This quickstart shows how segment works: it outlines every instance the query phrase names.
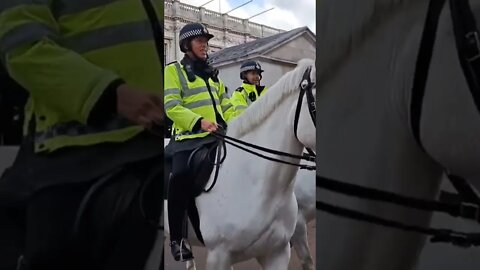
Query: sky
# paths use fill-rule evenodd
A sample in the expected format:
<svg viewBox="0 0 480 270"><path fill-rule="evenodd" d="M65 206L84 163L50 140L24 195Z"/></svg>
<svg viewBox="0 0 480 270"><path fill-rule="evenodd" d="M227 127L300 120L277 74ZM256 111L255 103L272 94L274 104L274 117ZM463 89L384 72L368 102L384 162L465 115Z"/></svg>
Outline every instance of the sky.
<svg viewBox="0 0 480 270"><path fill-rule="evenodd" d="M229 15L245 19L273 7L274 9L251 19L251 21L273 27L285 30L290 30L299 27L308 26L311 31L316 32L315 23L315 0L253 0L252 2L229 13ZM250 0L215 0L204 6L204 8L219 12L219 8L223 14L224 13ZM210 0L180 0L180 2L196 6L200 6Z"/></svg>

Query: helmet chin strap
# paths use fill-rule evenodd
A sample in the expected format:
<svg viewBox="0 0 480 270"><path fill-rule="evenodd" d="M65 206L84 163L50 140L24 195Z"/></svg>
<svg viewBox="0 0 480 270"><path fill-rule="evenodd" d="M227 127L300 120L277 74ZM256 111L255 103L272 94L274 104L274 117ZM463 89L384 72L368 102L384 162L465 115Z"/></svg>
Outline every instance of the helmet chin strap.
<svg viewBox="0 0 480 270"><path fill-rule="evenodd" d="M187 56L188 54L191 59L192 57L192 60L195 60L206 61L210 58L209 57L207 52L206 57L207 58L203 59L196 54L196 53L191 50L188 50L187 52Z"/></svg>

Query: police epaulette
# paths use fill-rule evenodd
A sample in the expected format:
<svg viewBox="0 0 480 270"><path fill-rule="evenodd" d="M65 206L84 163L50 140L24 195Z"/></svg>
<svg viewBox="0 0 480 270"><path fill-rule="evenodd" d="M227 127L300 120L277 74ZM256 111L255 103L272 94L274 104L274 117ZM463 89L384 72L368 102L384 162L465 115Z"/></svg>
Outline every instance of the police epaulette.
<svg viewBox="0 0 480 270"><path fill-rule="evenodd" d="M244 90L244 88L243 87L239 87L234 91L236 91L240 92Z"/></svg>
<svg viewBox="0 0 480 270"><path fill-rule="evenodd" d="M175 63L178 61L173 61L169 63L165 66L167 66Z"/></svg>

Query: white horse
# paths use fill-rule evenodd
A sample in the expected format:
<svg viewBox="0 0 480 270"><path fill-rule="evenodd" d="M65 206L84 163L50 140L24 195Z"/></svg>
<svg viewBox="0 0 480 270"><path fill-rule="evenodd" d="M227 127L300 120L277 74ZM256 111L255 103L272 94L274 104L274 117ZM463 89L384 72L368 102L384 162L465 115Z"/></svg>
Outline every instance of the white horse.
<svg viewBox="0 0 480 270"><path fill-rule="evenodd" d="M308 243L307 224L312 221L315 217L315 171L298 170L294 186L294 195L296 199L298 207L298 212L296 220L295 230L290 242L295 250L304 270L309 270L314 269L314 264ZM188 229L189 240L192 245L202 247L204 246L197 238L190 222L189 224ZM196 269L195 262L193 259L186 262L186 270ZM164 139L164 145L169 144L169 139ZM164 236L169 237L168 226ZM164 204L166 205L169 203L165 200ZM167 223L169 219L165 216Z"/></svg>
<svg viewBox="0 0 480 270"><path fill-rule="evenodd" d="M200 218L200 227L208 253L206 269L213 270L230 269L233 264L254 258L267 270L287 270L290 257L290 241L295 229L298 207L293 191L297 167L278 163L259 158L227 144L227 155L219 171L218 181L211 192L201 194L196 200ZM299 155L305 146L315 149L315 128L309 114L305 96L302 101L298 125L298 140L294 134L294 118L300 91L299 85L307 68L311 68L310 79L315 83L315 71L314 62L309 59L303 59L298 62L297 67L280 78L265 95L254 103L240 116L230 123L227 135L265 147ZM286 161L297 163L300 161L290 158L276 157ZM168 222L165 218L165 230L168 232ZM313 96L317 89L312 88ZM211 178L207 186L213 182ZM165 217L169 214L165 211Z"/></svg>
<svg viewBox="0 0 480 270"><path fill-rule="evenodd" d="M424 199L435 199L438 193L442 175L442 167L448 168L454 173L468 179L479 190L480 182L480 116L474 104L458 59L448 4L444 5L440 19L424 98L420 127L420 137L427 153L421 150L413 135L409 121L412 80L428 5L427 0L326 0L321 3L318 16L320 23L317 32L319 43L317 62L320 92L317 101L318 146L317 161L317 175ZM414 269L426 240L425 236L335 216L317 211L317 270L384 270L405 270ZM431 213L378 202L360 199L318 189L317 200L412 225L428 227L431 219ZM470 1L479 22L479 1Z"/></svg>
<svg viewBox="0 0 480 270"><path fill-rule="evenodd" d="M315 218L315 200L316 196L315 183L315 172L311 171L299 170L296 176L294 191L298 206L298 212L294 234L292 235L291 243L297 254L300 260L303 270L311 270L315 269L308 242L307 228L307 224Z"/></svg>
<svg viewBox="0 0 480 270"><path fill-rule="evenodd" d="M297 201L298 211L294 233L290 241L297 254L302 265L302 269L307 270L314 269L314 264L308 243L307 224L315 218L315 172L313 171L299 170L296 176L294 187L294 195ZM188 236L189 234L191 244L195 246L204 246L197 238L190 222L188 228L189 229ZM190 260L186 262L186 270L196 269L194 260ZM166 236L169 236L168 226L165 232ZM169 144L169 139L165 139L165 145ZM168 204L166 200L164 204Z"/></svg>

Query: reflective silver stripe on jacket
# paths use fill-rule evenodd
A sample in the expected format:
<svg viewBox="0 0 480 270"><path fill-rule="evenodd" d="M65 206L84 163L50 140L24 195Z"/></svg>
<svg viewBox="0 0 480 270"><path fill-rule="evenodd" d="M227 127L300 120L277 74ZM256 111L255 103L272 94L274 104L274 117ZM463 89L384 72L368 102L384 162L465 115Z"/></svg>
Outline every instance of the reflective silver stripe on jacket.
<svg viewBox="0 0 480 270"><path fill-rule="evenodd" d="M97 127L87 126L76 121L65 123L55 125L42 132L37 132L35 135L35 143L40 144L50 139L60 136L68 136L72 137L100 133L117 130L131 126L134 126L134 124L127 120L122 118L116 118L105 125L101 127Z"/></svg>

